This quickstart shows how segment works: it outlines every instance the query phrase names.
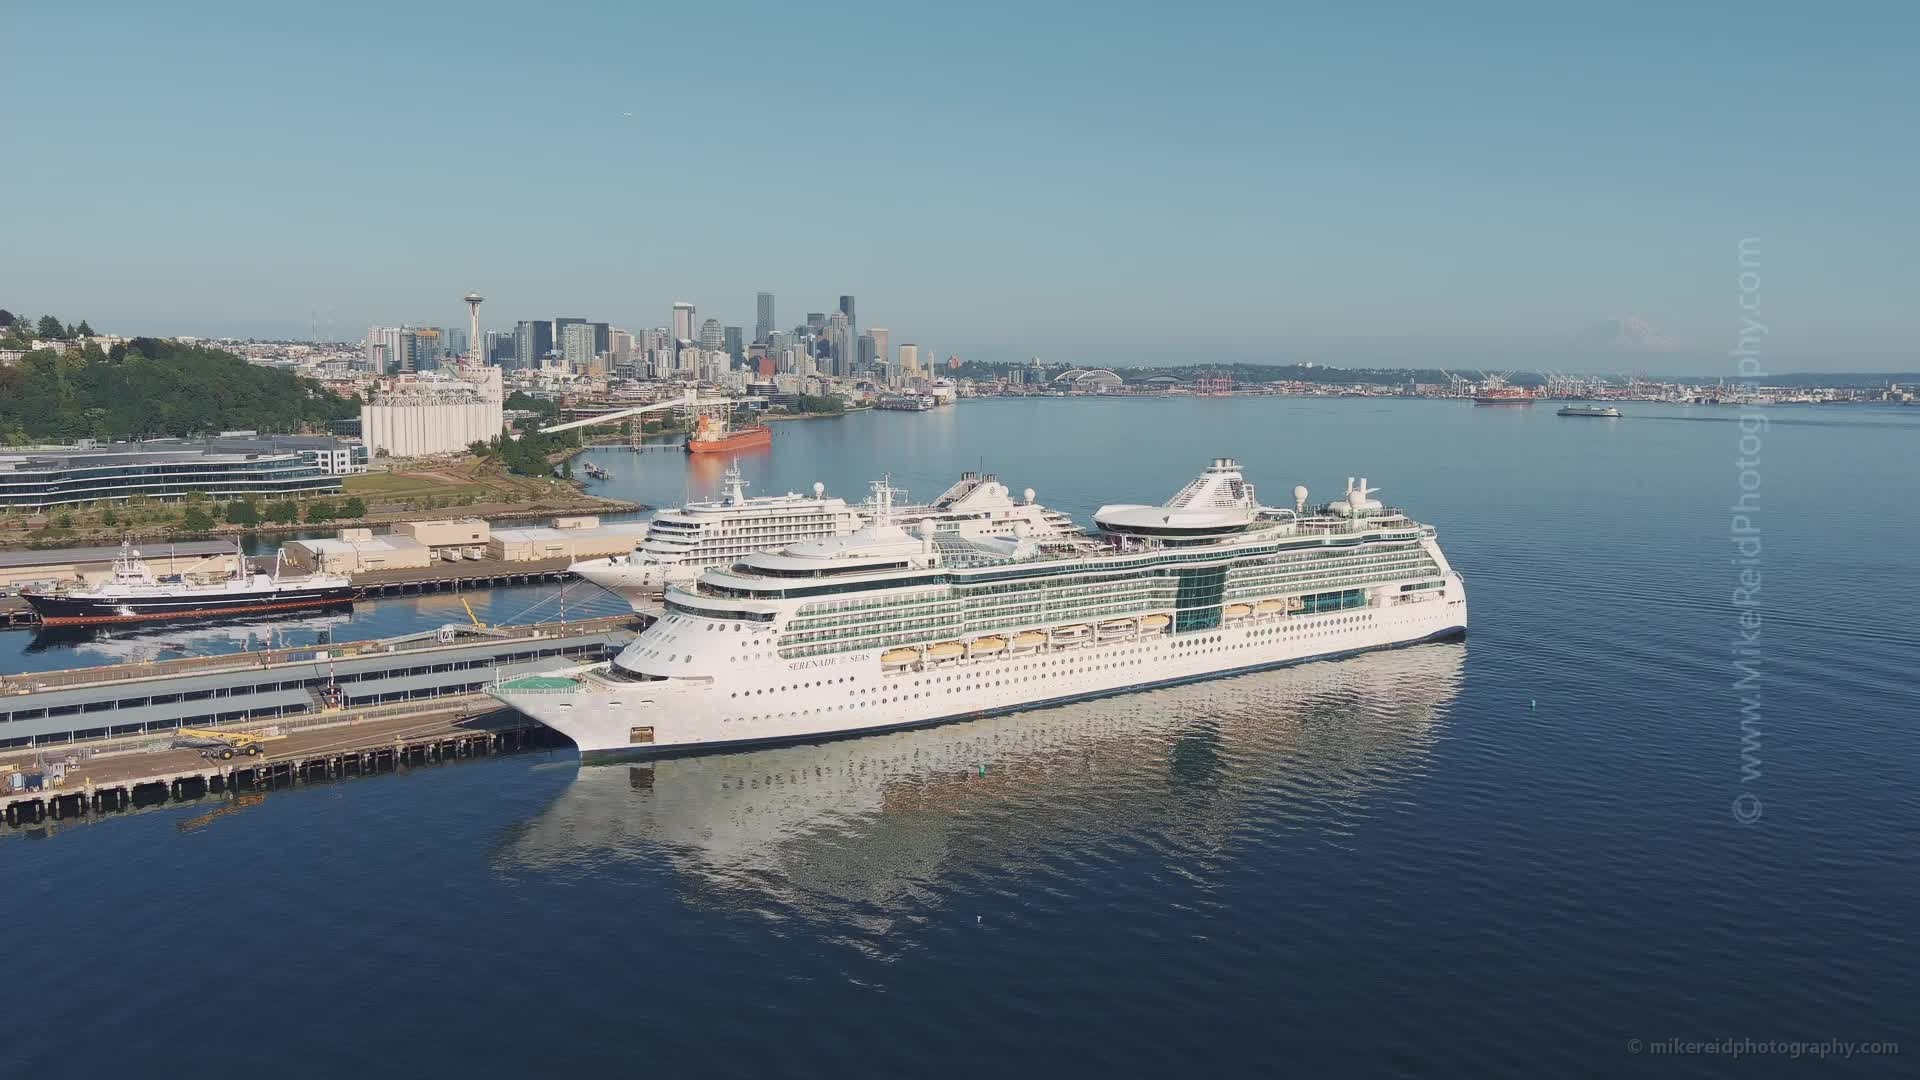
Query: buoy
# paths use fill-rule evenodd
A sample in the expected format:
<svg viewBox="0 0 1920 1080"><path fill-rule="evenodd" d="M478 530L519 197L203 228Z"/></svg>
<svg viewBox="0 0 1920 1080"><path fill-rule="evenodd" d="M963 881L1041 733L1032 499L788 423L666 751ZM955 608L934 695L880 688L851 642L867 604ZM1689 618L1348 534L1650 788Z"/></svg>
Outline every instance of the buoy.
<svg viewBox="0 0 1920 1080"><path fill-rule="evenodd" d="M1531 711L1537 708L1537 703L1535 699L1530 699L1529 705Z"/></svg>

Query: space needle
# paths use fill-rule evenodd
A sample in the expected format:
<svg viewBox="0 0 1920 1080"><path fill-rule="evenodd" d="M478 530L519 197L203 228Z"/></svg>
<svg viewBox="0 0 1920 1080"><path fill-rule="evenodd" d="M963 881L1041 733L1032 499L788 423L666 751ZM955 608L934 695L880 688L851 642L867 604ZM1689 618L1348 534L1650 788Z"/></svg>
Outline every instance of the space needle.
<svg viewBox="0 0 1920 1080"><path fill-rule="evenodd" d="M463 297L470 311L469 363L477 367L485 365L485 359L482 341L480 334L479 310L484 298L476 292L470 292Z"/></svg>

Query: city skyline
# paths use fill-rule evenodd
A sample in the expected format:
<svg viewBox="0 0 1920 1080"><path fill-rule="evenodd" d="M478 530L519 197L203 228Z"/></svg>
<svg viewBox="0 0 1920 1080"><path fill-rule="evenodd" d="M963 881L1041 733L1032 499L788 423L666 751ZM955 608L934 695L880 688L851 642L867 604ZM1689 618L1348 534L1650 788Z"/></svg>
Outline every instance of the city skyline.
<svg viewBox="0 0 1920 1080"><path fill-rule="evenodd" d="M601 41L720 40L733 77L719 79L695 53L645 50L643 81L615 63L505 84L411 74L373 84L342 77L341 56L373 65L423 39L456 56L512 52L514 9L481 3L450 12L381 8L382 34L367 39L350 5L319 21L248 9L245 18L27 8L14 21L18 40L88 41L87 85L67 85L57 49L26 50L0 79L46 133L35 166L13 175L17 258L0 270L0 304L125 332L297 338L412 320L461 327L460 290L477 286L489 299L482 332L551 311L586 311L624 327L652 327L672 300L694 297L725 325L756 327L755 290L789 297L789 310L831 310L844 292L897 330L971 358L1117 364L1251 362L1463 364L1661 372L1713 370L1739 340L1739 243L1755 240L1774 368L1894 371L1917 364L1898 317L1917 277L1902 254L1917 228L1904 187L1916 151L1899 138L1908 8L1880 8L1873 33L1801 13L1612 8L1585 27L1541 11L1479 18L1407 5L1385 17L1206 6L1171 24L1121 9L1090 25L1061 9L1022 16L1019 36L996 31L1015 9L942 17L875 8L803 13L772 6L740 19L682 9L568 15ZM824 124L853 130L894 164L885 169L742 170L714 165L752 151L752 132L818 133ZM462 116L478 116L484 133L539 127L558 149L590 142L603 167L563 178L542 154L501 157L473 175ZM926 53L922 75L877 98L858 71L828 64L792 80L790 59L823 42L854 54ZM412 148L376 169L361 167L367 146L404 140ZM154 49L173 58L165 80L137 76Z"/></svg>

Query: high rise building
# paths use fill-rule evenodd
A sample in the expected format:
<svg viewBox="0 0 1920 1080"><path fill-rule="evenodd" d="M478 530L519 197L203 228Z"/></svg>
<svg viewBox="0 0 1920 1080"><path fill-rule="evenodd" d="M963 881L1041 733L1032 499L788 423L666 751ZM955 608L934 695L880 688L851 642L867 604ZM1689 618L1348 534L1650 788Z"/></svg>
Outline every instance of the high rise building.
<svg viewBox="0 0 1920 1080"><path fill-rule="evenodd" d="M776 357L780 355L782 351L790 346L792 339L786 332L774 330L769 332L766 341L768 354Z"/></svg>
<svg viewBox="0 0 1920 1080"><path fill-rule="evenodd" d="M756 320L754 341L768 344L775 325L775 299L773 293L761 291L756 295Z"/></svg>
<svg viewBox="0 0 1920 1080"><path fill-rule="evenodd" d="M510 368L514 366L515 350L515 335L513 331L490 330L485 332L485 362L492 366Z"/></svg>
<svg viewBox="0 0 1920 1080"><path fill-rule="evenodd" d="M864 372L872 370L876 363L875 338L869 333L862 333L856 338L855 361L855 372Z"/></svg>
<svg viewBox="0 0 1920 1080"><path fill-rule="evenodd" d="M824 329L827 324L827 317L825 313L813 312L807 314L806 321L806 327L812 330L817 331Z"/></svg>
<svg viewBox="0 0 1920 1080"><path fill-rule="evenodd" d="M587 319L574 317L557 317L552 320L552 347L556 350L564 350L565 331L568 326L587 323Z"/></svg>
<svg viewBox="0 0 1920 1080"><path fill-rule="evenodd" d="M441 330L442 362L455 362L465 359L469 351L469 330L455 327L448 327Z"/></svg>
<svg viewBox="0 0 1920 1080"><path fill-rule="evenodd" d="M831 362L830 371L836 377L846 377L850 375L853 361L853 344L849 317L843 311L833 313L829 318L827 330L828 355Z"/></svg>
<svg viewBox="0 0 1920 1080"><path fill-rule="evenodd" d="M855 297L851 295L840 295L839 300L839 311L846 316L847 323L850 329L857 330L858 325L855 313Z"/></svg>
<svg viewBox="0 0 1920 1080"><path fill-rule="evenodd" d="M918 346L912 343L902 343L899 347L899 357L900 379L910 382L918 380L921 376Z"/></svg>
<svg viewBox="0 0 1920 1080"><path fill-rule="evenodd" d="M743 328L738 326L724 326L723 331L723 347L736 361L745 358L745 350L743 336Z"/></svg>
<svg viewBox="0 0 1920 1080"><path fill-rule="evenodd" d="M522 369L534 369L540 367L546 354L554 348L551 322L544 320L518 322L516 330L515 366Z"/></svg>
<svg viewBox="0 0 1920 1080"><path fill-rule="evenodd" d="M889 350L889 331L885 328L870 328L867 332L874 340L874 354L875 362L881 367L887 369L888 373L892 374L892 360Z"/></svg>
<svg viewBox="0 0 1920 1080"><path fill-rule="evenodd" d="M376 374L385 374L403 359L405 352L403 340L405 332L405 327L373 326L369 328L366 346L366 368Z"/></svg>
<svg viewBox="0 0 1920 1080"><path fill-rule="evenodd" d="M564 328L560 344L564 363L575 371L585 372L593 369L597 353L594 347L595 333L592 325L583 321L569 322Z"/></svg>
<svg viewBox="0 0 1920 1080"><path fill-rule="evenodd" d="M402 339L401 372L422 372L436 370L444 351L440 329L429 327L414 327L404 329Z"/></svg>
<svg viewBox="0 0 1920 1080"><path fill-rule="evenodd" d="M636 342L636 337L631 331L615 328L610 331L608 348L606 352L611 363L618 365L626 365L633 362Z"/></svg>
<svg viewBox="0 0 1920 1080"><path fill-rule="evenodd" d="M702 349L715 352L723 347L725 340L724 329L717 319L707 318L701 325L698 337L698 341Z"/></svg>
<svg viewBox="0 0 1920 1080"><path fill-rule="evenodd" d="M670 330L674 342L689 341L694 338L694 322L695 308L693 304L685 302L674 302L672 310L672 319Z"/></svg>
<svg viewBox="0 0 1920 1080"><path fill-rule="evenodd" d="M588 324L593 328L595 337L594 349L596 353L603 354L609 353L611 349L611 326L605 322L593 322Z"/></svg>

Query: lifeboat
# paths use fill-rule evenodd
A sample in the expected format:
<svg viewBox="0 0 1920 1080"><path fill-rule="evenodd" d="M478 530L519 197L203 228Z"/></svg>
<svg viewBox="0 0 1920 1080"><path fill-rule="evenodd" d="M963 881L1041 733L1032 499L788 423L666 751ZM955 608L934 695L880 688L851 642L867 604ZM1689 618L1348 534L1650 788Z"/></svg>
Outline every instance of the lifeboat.
<svg viewBox="0 0 1920 1080"><path fill-rule="evenodd" d="M1169 616L1162 614L1154 614L1143 617L1140 621L1140 625L1143 630L1156 631L1163 630L1170 624L1171 620Z"/></svg>
<svg viewBox="0 0 1920 1080"><path fill-rule="evenodd" d="M1004 651L1007 647L1007 640L998 636L988 636L973 640L969 648L970 655L988 655Z"/></svg>
<svg viewBox="0 0 1920 1080"><path fill-rule="evenodd" d="M1133 636L1137 629L1137 624L1132 620L1110 620L1099 624L1097 631L1098 639L1104 641L1121 639Z"/></svg>
<svg viewBox="0 0 1920 1080"><path fill-rule="evenodd" d="M1305 605L1303 599L1299 597L1290 597L1287 601L1287 606L1289 611L1299 611L1304 610Z"/></svg>
<svg viewBox="0 0 1920 1080"><path fill-rule="evenodd" d="M1283 601L1272 599L1260 600L1255 606L1256 613L1264 615L1277 613L1285 609L1285 605Z"/></svg>
<svg viewBox="0 0 1920 1080"><path fill-rule="evenodd" d="M929 647L926 653L927 659L936 661L954 659L966 654L965 646L957 642L944 642Z"/></svg>
<svg viewBox="0 0 1920 1080"><path fill-rule="evenodd" d="M1247 617L1252 611L1251 606L1241 603L1227 605L1224 610L1224 616L1229 619L1238 619Z"/></svg>
<svg viewBox="0 0 1920 1080"><path fill-rule="evenodd" d="M1047 643L1049 637L1046 633L1038 631L1027 631L1014 635L1013 640L1013 647L1017 650L1025 650L1037 648Z"/></svg>
<svg viewBox="0 0 1920 1080"><path fill-rule="evenodd" d="M881 659L884 666L902 666L913 663L921 657L918 649L908 647L888 650L882 654Z"/></svg>
<svg viewBox="0 0 1920 1080"><path fill-rule="evenodd" d="M1051 632L1052 640L1059 642L1076 642L1084 640L1090 634L1090 627L1085 624L1074 624L1055 628Z"/></svg>

